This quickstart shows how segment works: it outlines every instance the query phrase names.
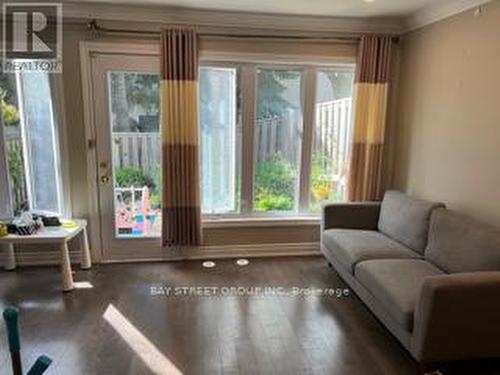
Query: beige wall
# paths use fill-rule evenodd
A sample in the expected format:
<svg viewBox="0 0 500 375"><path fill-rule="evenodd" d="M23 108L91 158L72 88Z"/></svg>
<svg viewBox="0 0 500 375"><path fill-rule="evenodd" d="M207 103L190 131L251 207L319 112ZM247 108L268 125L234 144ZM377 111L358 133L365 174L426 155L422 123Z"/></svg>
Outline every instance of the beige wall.
<svg viewBox="0 0 500 375"><path fill-rule="evenodd" d="M64 28L63 75L67 124L68 130L69 162L72 208L74 217L88 218L89 214L88 201L88 187L90 182L87 178L86 146L80 65L79 42L89 38L84 24L66 24ZM206 229L204 237L205 245L215 245L264 243L307 243L319 241L319 225L306 225L302 226L257 227L253 228L214 228ZM353 60L357 48L353 45L341 45L333 46L325 43L311 44L300 46L296 43L274 44L267 42L263 43L261 48L255 48L255 42L244 41L237 46L232 42L226 43L215 40L205 40L202 44L202 49L223 52L234 51L242 53L279 53L287 55L303 55L307 60L313 56L329 58L338 56L342 62ZM106 41L115 40L123 43L123 39L107 38L102 40ZM127 24L113 24L113 27L127 27ZM151 40L135 40L139 43L151 43Z"/></svg>
<svg viewBox="0 0 500 375"><path fill-rule="evenodd" d="M398 131L396 159L393 186L420 197L444 201L452 208L462 211L480 219L500 226L500 0L486 5L481 16L470 11L409 34L403 38L401 55L402 59L397 121Z"/></svg>

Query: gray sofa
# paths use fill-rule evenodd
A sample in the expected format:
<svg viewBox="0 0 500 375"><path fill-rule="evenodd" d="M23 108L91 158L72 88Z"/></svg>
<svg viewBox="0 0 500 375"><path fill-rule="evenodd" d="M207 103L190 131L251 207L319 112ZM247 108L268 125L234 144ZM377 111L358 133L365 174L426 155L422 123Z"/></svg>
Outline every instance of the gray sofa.
<svg viewBox="0 0 500 375"><path fill-rule="evenodd" d="M321 243L322 251L329 262L368 307L420 364L448 362L456 360L500 357L500 231L445 208L443 204L419 200L395 191L386 192L383 203L323 204L322 211Z"/></svg>

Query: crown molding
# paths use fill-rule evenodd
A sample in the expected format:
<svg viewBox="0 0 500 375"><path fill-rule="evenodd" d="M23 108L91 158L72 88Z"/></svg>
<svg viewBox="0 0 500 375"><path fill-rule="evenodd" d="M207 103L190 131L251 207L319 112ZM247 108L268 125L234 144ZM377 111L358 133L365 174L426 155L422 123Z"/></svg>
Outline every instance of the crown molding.
<svg viewBox="0 0 500 375"><path fill-rule="evenodd" d="M158 25L167 24L184 24L207 28L227 28L253 30L258 34L258 30L273 30L284 33L294 32L298 33L339 34L386 33L398 35L403 29L403 20L398 17L357 18L353 17L334 17L283 15L259 13L221 11L191 9L176 7L122 5L98 3L81 3L65 2L63 6L63 12L65 19L83 20L94 19L101 21L117 21L130 23Z"/></svg>
<svg viewBox="0 0 500 375"><path fill-rule="evenodd" d="M63 13L66 22L86 23L90 19L95 19L102 22L113 22L120 23L125 22L133 29L157 30L161 26L166 24L193 25L208 31L218 31L225 29L236 31L252 32L256 35L272 32L276 32L277 36L293 34L302 35L357 35L365 33L380 33L398 35L410 32L440 21L466 11L489 3L494 0L449 0L444 2L437 2L421 9L406 17L340 17L278 14L229 11L206 10L168 6L150 5L129 5L71 1L63 3Z"/></svg>
<svg viewBox="0 0 500 375"><path fill-rule="evenodd" d="M410 32L421 28L440 21L466 11L486 4L493 0L454 0L456 1L438 2L426 7L412 14L404 20L404 32Z"/></svg>

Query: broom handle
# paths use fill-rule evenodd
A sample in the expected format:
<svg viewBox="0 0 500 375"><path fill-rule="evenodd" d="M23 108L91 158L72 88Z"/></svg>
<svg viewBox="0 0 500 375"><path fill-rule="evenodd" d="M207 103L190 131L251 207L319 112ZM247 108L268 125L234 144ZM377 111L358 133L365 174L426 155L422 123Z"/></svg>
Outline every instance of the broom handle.
<svg viewBox="0 0 500 375"><path fill-rule="evenodd" d="M3 316L6 323L8 336L9 347L11 355L13 375L22 375L22 366L20 352L19 327L18 329L18 310L12 307L8 307L3 313Z"/></svg>
<svg viewBox="0 0 500 375"><path fill-rule="evenodd" d="M42 355L37 359L35 363L28 372L27 375L42 375L49 367L52 362L52 360L46 356Z"/></svg>

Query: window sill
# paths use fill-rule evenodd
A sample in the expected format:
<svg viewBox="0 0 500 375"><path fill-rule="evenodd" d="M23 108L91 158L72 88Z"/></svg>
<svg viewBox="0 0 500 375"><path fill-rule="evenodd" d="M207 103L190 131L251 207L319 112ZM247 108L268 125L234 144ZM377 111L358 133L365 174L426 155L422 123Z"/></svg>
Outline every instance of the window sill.
<svg viewBox="0 0 500 375"><path fill-rule="evenodd" d="M231 218L208 218L203 221L203 228L220 228L243 227L279 227L302 226L318 226L320 223L320 218L313 216L295 216L291 217L253 217Z"/></svg>

